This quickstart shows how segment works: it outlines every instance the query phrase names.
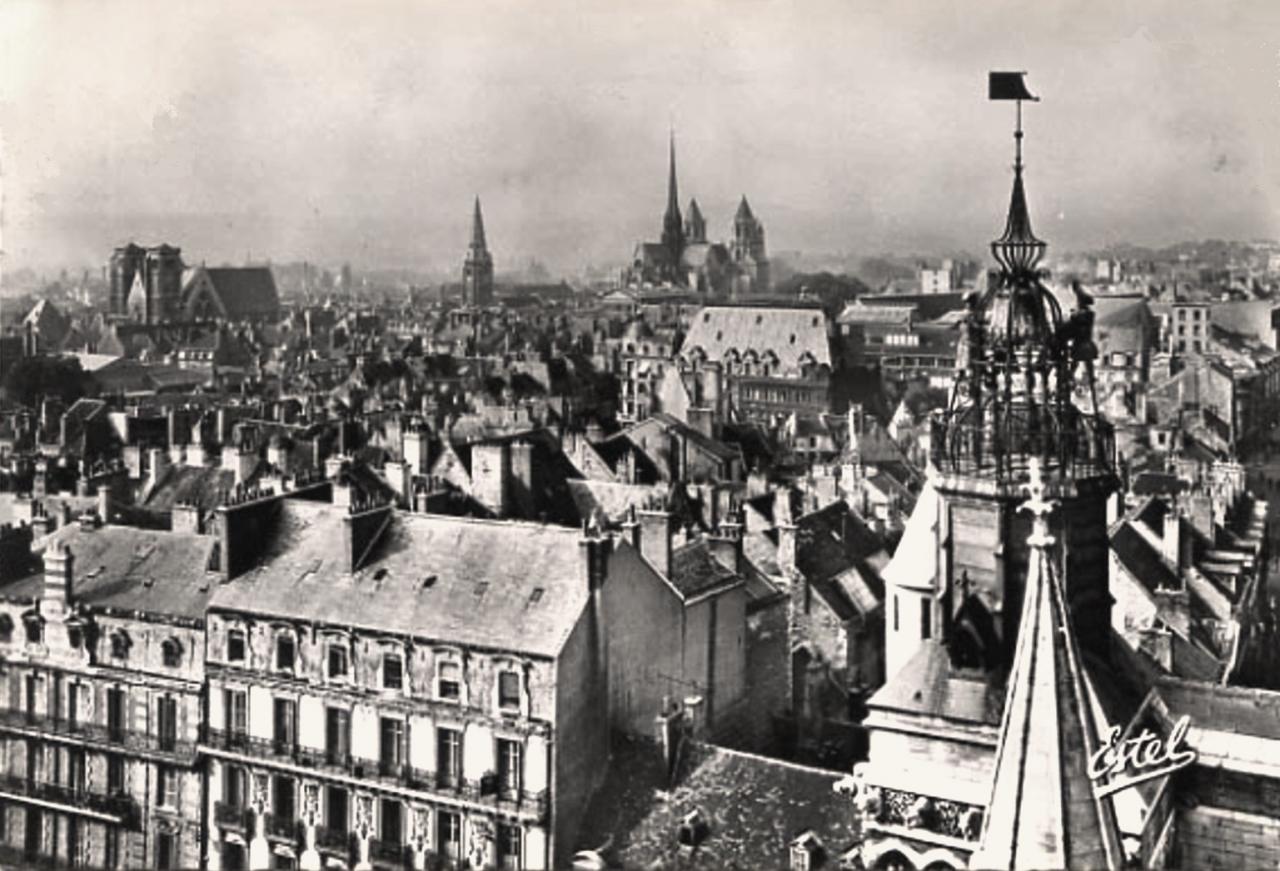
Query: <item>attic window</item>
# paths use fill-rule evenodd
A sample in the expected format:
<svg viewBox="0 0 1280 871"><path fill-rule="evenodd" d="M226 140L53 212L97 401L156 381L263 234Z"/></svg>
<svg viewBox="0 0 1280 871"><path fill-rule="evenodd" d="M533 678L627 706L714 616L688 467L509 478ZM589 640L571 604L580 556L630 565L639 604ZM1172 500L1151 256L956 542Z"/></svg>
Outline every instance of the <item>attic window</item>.
<svg viewBox="0 0 1280 871"><path fill-rule="evenodd" d="M30 613L24 616L24 624L26 635L26 639L28 643L40 643L43 638L43 632L44 620L38 613Z"/></svg>
<svg viewBox="0 0 1280 871"><path fill-rule="evenodd" d="M763 316L758 314L756 317L755 321L756 325L761 325L763 321Z"/></svg>
<svg viewBox="0 0 1280 871"><path fill-rule="evenodd" d="M111 657L122 660L127 659L131 645L131 641L127 633L122 630L119 630L111 635L110 639L111 651Z"/></svg>
<svg viewBox="0 0 1280 871"><path fill-rule="evenodd" d="M819 325L819 319L818 317L814 317L812 322L812 326L814 327L818 327Z"/></svg>
<svg viewBox="0 0 1280 871"><path fill-rule="evenodd" d="M532 591L529 598L529 604L532 605L538 603L544 595L545 590L541 587L535 587Z"/></svg>
<svg viewBox="0 0 1280 871"><path fill-rule="evenodd" d="M716 338L717 341L721 341L723 338L723 331L717 331Z"/></svg>
<svg viewBox="0 0 1280 871"><path fill-rule="evenodd" d="M796 342L796 336L795 334L791 334L789 340L790 344L795 344Z"/></svg>
<svg viewBox="0 0 1280 871"><path fill-rule="evenodd" d="M704 313L704 323L708 323L710 319L710 314L708 313Z"/></svg>
<svg viewBox="0 0 1280 871"><path fill-rule="evenodd" d="M7 642L11 640L14 626L12 619L8 614L0 614L0 641Z"/></svg>
<svg viewBox="0 0 1280 871"><path fill-rule="evenodd" d="M428 575L422 580L421 588L425 590L431 588L437 582L437 575Z"/></svg>
<svg viewBox="0 0 1280 871"><path fill-rule="evenodd" d="M387 569L383 568L379 568L374 574L373 579L376 581L382 581L387 575Z"/></svg>
<svg viewBox="0 0 1280 871"><path fill-rule="evenodd" d="M181 645L176 639L171 638L166 640L162 643L162 654L163 662L166 667L178 667L181 663L182 650Z"/></svg>

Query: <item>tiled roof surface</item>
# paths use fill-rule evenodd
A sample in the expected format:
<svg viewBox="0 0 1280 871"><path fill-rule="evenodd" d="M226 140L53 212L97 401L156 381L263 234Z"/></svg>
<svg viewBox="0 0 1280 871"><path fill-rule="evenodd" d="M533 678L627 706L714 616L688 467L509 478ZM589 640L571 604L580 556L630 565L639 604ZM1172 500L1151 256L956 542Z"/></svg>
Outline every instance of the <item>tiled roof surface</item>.
<svg viewBox="0 0 1280 871"><path fill-rule="evenodd" d="M360 570L350 574L344 551L344 511L328 504L283 500L281 522L260 567L219 588L212 604L216 608L305 619L327 624L360 627L428 639L555 657L579 618L588 598L580 530L553 526L486 521L396 512Z"/></svg>
<svg viewBox="0 0 1280 871"><path fill-rule="evenodd" d="M91 607L146 612L190 619L202 619L216 578L206 571L216 541L213 537L119 526L109 526L86 530L73 523L58 529L49 539L69 547L73 558L73 597ZM0 596L21 601L31 600L42 594L43 574L36 574L1 587Z"/></svg>
<svg viewBox="0 0 1280 871"><path fill-rule="evenodd" d="M575 848L596 849L607 841L612 845L604 852L616 867L641 868L772 869L788 867L790 841L810 828L820 838L828 856L825 867L835 867L837 857L860 840L858 816L850 801L832 790L842 775L696 744L681 767L684 774L676 786L669 785L659 751L649 742L622 743L614 752L609 778L592 801ZM683 817L695 809L699 811L709 826L706 838L689 857L681 857L675 833Z"/></svg>
<svg viewBox="0 0 1280 871"><path fill-rule="evenodd" d="M874 694L868 702L868 707L943 717L950 720L994 726L999 725L1004 705L1003 688L990 687L983 677L971 678L963 674L954 673L946 649L934 639L923 643L920 649L887 684Z"/></svg>
<svg viewBox="0 0 1280 871"><path fill-rule="evenodd" d="M669 579L686 600L740 581L735 571L723 565L713 556L704 538L673 549Z"/></svg>
<svg viewBox="0 0 1280 871"><path fill-rule="evenodd" d="M279 307L279 300L273 276L269 267L213 267L206 270L210 279L230 318L234 318L275 313Z"/></svg>
<svg viewBox="0 0 1280 871"><path fill-rule="evenodd" d="M722 360L731 350L741 354L751 350L760 355L770 352L778 359L783 375L798 373L802 357L809 355L817 365L832 365L830 345L823 313L815 309L736 307L709 306L696 313L682 347L681 355L688 356L694 349L701 348L710 360Z"/></svg>

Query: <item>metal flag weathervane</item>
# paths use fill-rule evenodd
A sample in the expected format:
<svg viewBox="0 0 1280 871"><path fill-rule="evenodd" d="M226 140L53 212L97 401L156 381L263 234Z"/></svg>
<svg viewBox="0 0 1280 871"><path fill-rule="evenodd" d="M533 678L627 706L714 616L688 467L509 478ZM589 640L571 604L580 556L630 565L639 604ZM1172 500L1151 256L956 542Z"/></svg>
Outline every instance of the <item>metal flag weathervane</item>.
<svg viewBox="0 0 1280 871"><path fill-rule="evenodd" d="M1040 99L1030 93L1024 81L1025 71L990 71L989 76L989 100L1014 100L1017 104L1017 123L1015 132L1016 152L1015 170L1020 171L1022 167L1021 156L1021 147L1023 134L1021 124L1021 103L1025 100L1036 102Z"/></svg>

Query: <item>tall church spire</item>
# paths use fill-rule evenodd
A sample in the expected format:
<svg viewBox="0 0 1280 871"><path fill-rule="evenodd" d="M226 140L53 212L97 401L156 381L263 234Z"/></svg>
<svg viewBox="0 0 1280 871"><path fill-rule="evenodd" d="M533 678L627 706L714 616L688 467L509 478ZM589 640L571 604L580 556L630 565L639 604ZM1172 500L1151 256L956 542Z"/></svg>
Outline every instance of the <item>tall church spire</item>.
<svg viewBox="0 0 1280 871"><path fill-rule="evenodd" d="M670 133L669 156L669 174L667 204L663 219L662 245L670 252L673 264L678 262L684 246L683 222L679 206L674 139L674 130Z"/></svg>
<svg viewBox="0 0 1280 871"><path fill-rule="evenodd" d="M492 257L487 246L479 196L475 200L471 241L464 261L463 274L463 297L465 305L483 307L491 304L493 299L494 270Z"/></svg>
<svg viewBox="0 0 1280 871"><path fill-rule="evenodd" d="M487 250L483 219L479 197L476 195L474 206L473 226L471 242L471 248L474 250Z"/></svg>
<svg viewBox="0 0 1280 871"><path fill-rule="evenodd" d="M1125 863L1121 837L1110 799L1096 797L1087 764L1100 743L1075 635L1049 548L1055 543L1047 520L1056 503L1045 499L1045 488L1038 459L1031 460L1029 498L1021 507L1032 514L1031 555L1016 646L996 753L996 767L979 849L972 858L971 867L999 869L1080 867L1117 869Z"/></svg>

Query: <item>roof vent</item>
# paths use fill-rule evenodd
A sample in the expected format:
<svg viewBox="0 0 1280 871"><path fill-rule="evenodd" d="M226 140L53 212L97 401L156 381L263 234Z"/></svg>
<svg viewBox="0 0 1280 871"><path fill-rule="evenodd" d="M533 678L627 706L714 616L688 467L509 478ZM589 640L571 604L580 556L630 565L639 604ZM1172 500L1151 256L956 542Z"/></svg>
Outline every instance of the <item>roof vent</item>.
<svg viewBox="0 0 1280 871"><path fill-rule="evenodd" d="M422 590L428 589L435 585L437 580L437 576L433 574L425 577L422 582L421 587Z"/></svg>
<svg viewBox="0 0 1280 871"><path fill-rule="evenodd" d="M541 587L535 587L531 593L528 602L529 605L533 605L540 601L544 594L545 589Z"/></svg>

